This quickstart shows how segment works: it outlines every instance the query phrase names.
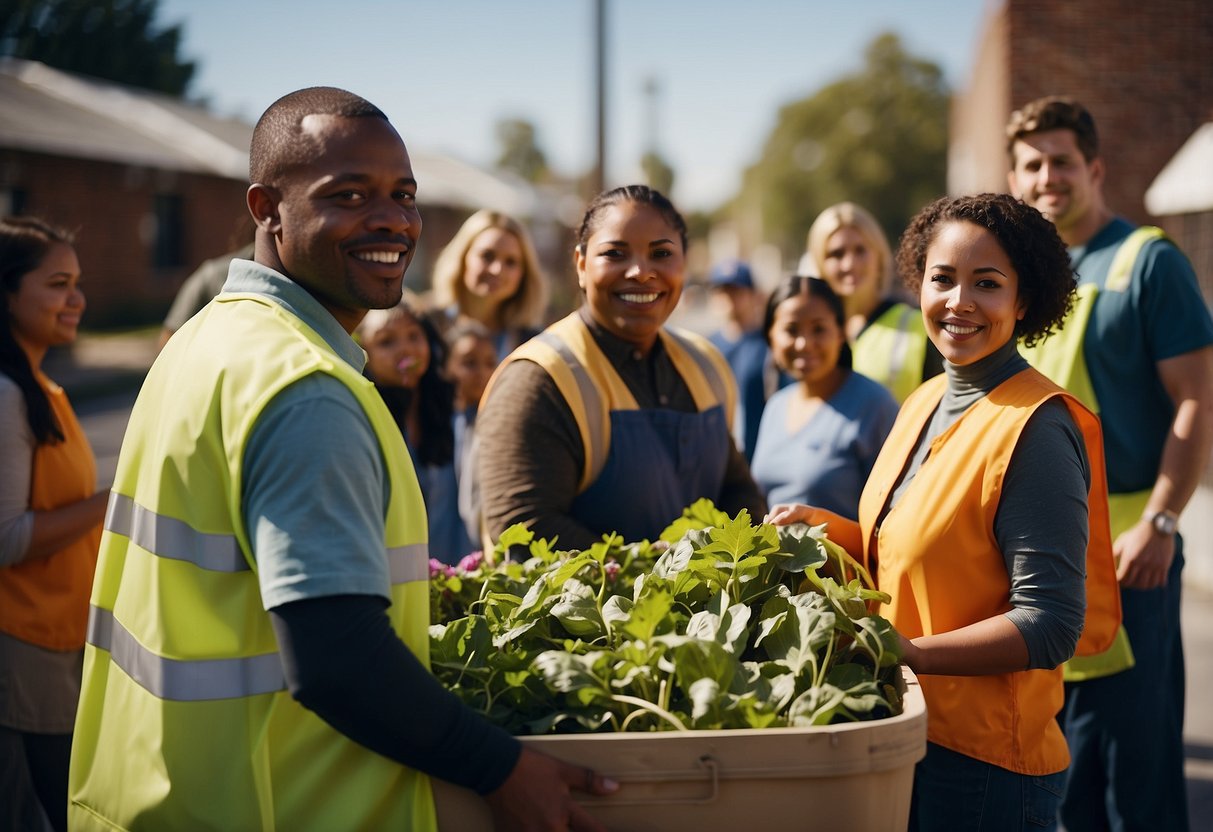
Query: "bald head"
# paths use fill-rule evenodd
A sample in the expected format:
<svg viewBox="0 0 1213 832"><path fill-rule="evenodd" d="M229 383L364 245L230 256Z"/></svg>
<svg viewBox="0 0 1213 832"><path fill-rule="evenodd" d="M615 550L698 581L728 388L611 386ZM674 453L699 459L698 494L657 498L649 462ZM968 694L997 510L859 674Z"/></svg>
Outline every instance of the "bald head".
<svg viewBox="0 0 1213 832"><path fill-rule="evenodd" d="M285 172L312 159L317 149L313 139L302 125L308 115L328 115L355 118L377 118L388 122L386 115L377 107L361 97L342 89L330 87L311 87L287 94L270 105L261 117L254 128L250 149L249 174L251 183L275 185Z"/></svg>

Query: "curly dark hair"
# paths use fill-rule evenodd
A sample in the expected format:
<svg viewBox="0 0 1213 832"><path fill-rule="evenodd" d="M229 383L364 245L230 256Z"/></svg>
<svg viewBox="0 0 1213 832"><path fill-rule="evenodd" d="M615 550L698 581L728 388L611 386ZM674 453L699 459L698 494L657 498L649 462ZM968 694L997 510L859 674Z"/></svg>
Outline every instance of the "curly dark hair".
<svg viewBox="0 0 1213 832"><path fill-rule="evenodd" d="M1018 276L1018 294L1026 310L1024 318L1016 324L1015 335L1027 346L1032 346L1060 327L1072 307L1077 283L1066 248L1052 223L1034 208L1007 194L984 193L978 195L940 198L918 211L901 237L896 257L897 269L905 286L917 296L923 279L927 251L942 225L953 222L969 222L987 230L995 237L1010 260Z"/></svg>

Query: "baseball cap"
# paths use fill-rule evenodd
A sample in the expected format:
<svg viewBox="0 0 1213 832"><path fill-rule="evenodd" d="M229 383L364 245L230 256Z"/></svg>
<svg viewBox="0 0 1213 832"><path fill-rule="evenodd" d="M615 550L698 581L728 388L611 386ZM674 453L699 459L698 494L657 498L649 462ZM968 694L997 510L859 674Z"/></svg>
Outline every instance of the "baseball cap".
<svg viewBox="0 0 1213 832"><path fill-rule="evenodd" d="M751 271L747 264L739 260L729 260L717 264L711 269L708 279L708 284L713 287L735 286L753 289L754 283Z"/></svg>

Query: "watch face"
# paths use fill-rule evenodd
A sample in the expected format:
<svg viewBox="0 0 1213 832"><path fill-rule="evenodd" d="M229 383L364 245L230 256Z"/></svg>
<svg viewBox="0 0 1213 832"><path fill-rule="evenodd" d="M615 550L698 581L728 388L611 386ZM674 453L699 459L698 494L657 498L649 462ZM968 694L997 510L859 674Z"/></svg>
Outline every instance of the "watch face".
<svg viewBox="0 0 1213 832"><path fill-rule="evenodd" d="M1152 516L1151 522L1155 530L1164 535L1171 535L1175 533L1177 524L1177 517L1166 512L1159 512Z"/></svg>

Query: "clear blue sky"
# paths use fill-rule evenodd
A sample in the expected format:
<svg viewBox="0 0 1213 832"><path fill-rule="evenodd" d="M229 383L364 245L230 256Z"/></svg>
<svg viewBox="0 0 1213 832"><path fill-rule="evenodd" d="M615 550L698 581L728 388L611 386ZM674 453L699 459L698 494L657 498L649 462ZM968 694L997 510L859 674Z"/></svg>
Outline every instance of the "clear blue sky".
<svg viewBox="0 0 1213 832"><path fill-rule="evenodd" d="M159 24L184 23L183 55L200 63L192 91L208 98L217 112L253 119L278 96L300 87L322 84L349 88L384 109L412 148L451 154L490 167L498 149L493 127L500 118L521 117L533 122L551 167L569 176L590 169L595 154L593 0L293 0L161 0ZM639 179L639 157L652 143L676 171L673 197L682 209L710 209L737 192L744 169L755 161L782 105L803 97L861 66L864 47L883 30L897 32L910 52L940 64L952 88L965 85L990 0L855 0L845 3L816 0L608 0L607 185ZM660 87L655 103L643 94L645 79L653 77Z"/></svg>

